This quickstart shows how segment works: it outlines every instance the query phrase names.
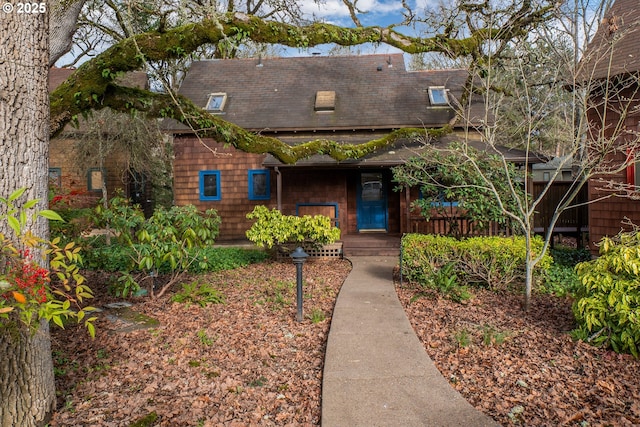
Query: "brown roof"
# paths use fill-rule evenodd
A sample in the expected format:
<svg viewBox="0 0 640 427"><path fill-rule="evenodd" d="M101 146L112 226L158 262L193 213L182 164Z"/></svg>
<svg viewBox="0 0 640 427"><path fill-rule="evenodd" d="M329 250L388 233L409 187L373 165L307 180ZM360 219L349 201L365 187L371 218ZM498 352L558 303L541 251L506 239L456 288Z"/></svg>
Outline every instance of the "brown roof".
<svg viewBox="0 0 640 427"><path fill-rule="evenodd" d="M49 76L48 80L49 88L49 92L52 92L54 90L72 74L76 70L72 68L62 68L52 67L49 71Z"/></svg>
<svg viewBox="0 0 640 427"><path fill-rule="evenodd" d="M623 74L635 73L640 70L640 20L640 4L638 0L616 0L605 16L592 40L589 44L581 64L580 80L587 81L594 79L600 79Z"/></svg>
<svg viewBox="0 0 640 427"><path fill-rule="evenodd" d="M119 83L127 87L136 88L149 89L149 84L148 77L145 72L135 71L137 72L131 72L126 74L126 78L124 77L118 79ZM49 69L49 93L54 90L63 82L77 70L74 68L61 68L53 67Z"/></svg>
<svg viewBox="0 0 640 427"><path fill-rule="evenodd" d="M205 107L211 93L227 93L227 100L222 114L224 119L249 130L260 131L367 129L389 129L405 127L440 126L449 122L455 111L447 106L430 107L428 90L429 86L445 86L449 91L449 95L458 98L468 73L464 70L445 70L412 72L406 70L402 54L383 55L296 57L197 61L193 63L180 89L180 93L193 101L197 106ZM317 111L316 96L324 109L333 104L335 111ZM478 118L481 110L478 103Z"/></svg>

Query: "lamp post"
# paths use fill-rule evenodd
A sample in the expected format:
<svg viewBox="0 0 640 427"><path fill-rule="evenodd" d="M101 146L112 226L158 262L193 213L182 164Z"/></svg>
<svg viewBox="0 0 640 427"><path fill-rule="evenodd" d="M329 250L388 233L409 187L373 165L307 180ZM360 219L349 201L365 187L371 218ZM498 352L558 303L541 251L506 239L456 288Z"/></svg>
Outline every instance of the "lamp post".
<svg viewBox="0 0 640 427"><path fill-rule="evenodd" d="M304 263L309 255L303 251L302 247L297 247L291 255L290 255L293 260L293 262L296 266L297 297L297 321L302 323L303 317L303 298L302 281L303 281L302 274L302 268Z"/></svg>

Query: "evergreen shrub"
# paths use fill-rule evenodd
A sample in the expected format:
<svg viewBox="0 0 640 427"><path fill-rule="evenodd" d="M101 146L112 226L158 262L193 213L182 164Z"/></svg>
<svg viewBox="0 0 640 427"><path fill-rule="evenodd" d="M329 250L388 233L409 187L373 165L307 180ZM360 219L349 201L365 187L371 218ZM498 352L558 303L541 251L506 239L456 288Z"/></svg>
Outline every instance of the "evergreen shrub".
<svg viewBox="0 0 640 427"><path fill-rule="evenodd" d="M640 232L636 231L622 233L614 238L604 238L600 243L600 258L579 264L575 267L579 277L579 286L573 308L578 327L574 332L575 337L599 346L623 353L630 353L637 357L640 344Z"/></svg>
<svg viewBox="0 0 640 427"><path fill-rule="evenodd" d="M424 284L434 280L441 268L449 264L455 265L455 273L461 283L486 287L495 290L504 289L510 285L522 282L525 276L526 258L525 238L521 236L509 237L476 237L459 240L452 237L431 235L409 234L402 239L403 263L402 273L408 280ZM542 261L538 263L534 272L535 276L542 277L541 272L552 264L552 258L546 254ZM541 238L533 238L533 252L538 253L542 250L543 242Z"/></svg>

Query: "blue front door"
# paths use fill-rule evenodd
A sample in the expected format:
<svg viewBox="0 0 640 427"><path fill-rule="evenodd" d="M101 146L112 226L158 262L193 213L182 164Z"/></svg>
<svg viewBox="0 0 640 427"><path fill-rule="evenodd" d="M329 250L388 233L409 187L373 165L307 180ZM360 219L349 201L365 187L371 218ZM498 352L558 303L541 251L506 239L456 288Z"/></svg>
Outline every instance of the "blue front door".
<svg viewBox="0 0 640 427"><path fill-rule="evenodd" d="M358 231L386 231L388 222L387 219L387 196L384 175L380 172L362 172L357 183L357 217Z"/></svg>

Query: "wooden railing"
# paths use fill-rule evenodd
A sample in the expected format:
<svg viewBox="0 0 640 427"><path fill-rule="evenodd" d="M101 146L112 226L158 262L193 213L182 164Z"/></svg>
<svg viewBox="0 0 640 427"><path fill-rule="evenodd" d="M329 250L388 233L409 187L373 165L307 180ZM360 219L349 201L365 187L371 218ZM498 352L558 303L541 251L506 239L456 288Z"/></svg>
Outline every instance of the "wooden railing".
<svg viewBox="0 0 640 427"><path fill-rule="evenodd" d="M410 218L410 232L426 234L447 235L459 237L484 236L509 236L514 234L513 230L508 226L501 225L492 221L486 229L480 229L474 222L462 215L456 215L457 211L446 217L433 216L427 221L421 215L412 214ZM554 182L548 190L534 217L534 232L539 233L544 233L549 225L551 217L562 198L570 189L571 182ZM567 210L561 215L554 228L553 233L572 235L577 237L588 231L588 209L587 204ZM585 185L571 205L587 203L587 189ZM539 195L546 185L546 182L535 182L533 186L534 195Z"/></svg>
<svg viewBox="0 0 640 427"><path fill-rule="evenodd" d="M411 216L411 232L425 234L447 235L458 237L487 236L509 236L513 234L511 228L501 225L496 222L492 222L485 228L481 228L473 221L463 216L435 217L431 217L428 221L421 216Z"/></svg>

